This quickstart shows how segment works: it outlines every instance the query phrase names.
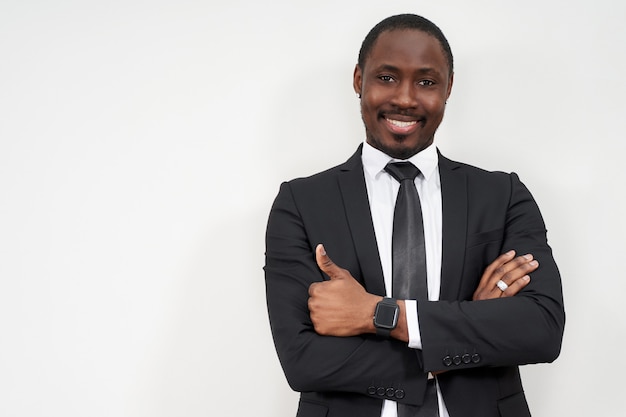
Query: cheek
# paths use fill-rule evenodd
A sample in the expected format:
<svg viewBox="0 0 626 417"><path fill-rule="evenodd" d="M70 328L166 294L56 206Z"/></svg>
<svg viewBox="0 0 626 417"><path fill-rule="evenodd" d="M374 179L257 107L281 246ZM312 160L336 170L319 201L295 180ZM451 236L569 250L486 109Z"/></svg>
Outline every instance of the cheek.
<svg viewBox="0 0 626 417"><path fill-rule="evenodd" d="M377 107L371 102L373 101L368 98L366 101L365 96L362 100L361 105L361 112L363 117L369 120L374 120L377 116Z"/></svg>
<svg viewBox="0 0 626 417"><path fill-rule="evenodd" d="M432 114L444 113L445 108L445 99L439 96L434 96L430 97L427 97L422 100L422 104L426 110Z"/></svg>
<svg viewBox="0 0 626 417"><path fill-rule="evenodd" d="M368 110L373 112L378 110L379 107L389 99L387 96L388 94L383 89L377 88L368 88L363 95L362 99L362 103Z"/></svg>

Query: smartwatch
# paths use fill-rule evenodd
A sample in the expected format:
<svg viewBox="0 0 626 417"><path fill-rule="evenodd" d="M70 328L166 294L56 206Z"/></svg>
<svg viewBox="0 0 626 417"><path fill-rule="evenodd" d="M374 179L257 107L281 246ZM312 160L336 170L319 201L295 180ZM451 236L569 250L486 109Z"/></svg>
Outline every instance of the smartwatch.
<svg viewBox="0 0 626 417"><path fill-rule="evenodd" d="M391 331L396 328L398 322L399 308L395 299L393 298L384 297L381 301L377 303L373 319L373 322L376 329L376 334L381 337L389 338Z"/></svg>

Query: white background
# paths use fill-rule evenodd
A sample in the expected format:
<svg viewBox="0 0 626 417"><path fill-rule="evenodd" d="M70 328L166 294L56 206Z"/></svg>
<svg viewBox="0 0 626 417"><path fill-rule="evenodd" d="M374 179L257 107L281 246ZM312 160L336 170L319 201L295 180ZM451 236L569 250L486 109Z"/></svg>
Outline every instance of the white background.
<svg viewBox="0 0 626 417"><path fill-rule="evenodd" d="M523 367L527 396L535 416L621 416L624 412L623 384L626 317L624 310L624 175L626 3L618 0L436 1L170 1L155 0L71 1L0 0L0 416L118 417L221 416L292 417L298 400L287 386L274 351L265 309L263 267L265 221L281 180L308 175L345 161L364 137L351 83L358 50L365 33L380 19L399 12L415 12L434 20L447 35L456 58L455 86L436 142L446 156L493 170L517 171L539 201L563 278L568 318L562 355L554 364Z"/></svg>

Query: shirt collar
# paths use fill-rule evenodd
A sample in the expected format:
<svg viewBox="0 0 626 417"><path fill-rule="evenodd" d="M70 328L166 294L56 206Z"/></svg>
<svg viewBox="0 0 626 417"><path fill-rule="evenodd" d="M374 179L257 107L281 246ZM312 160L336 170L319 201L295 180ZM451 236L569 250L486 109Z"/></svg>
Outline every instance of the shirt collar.
<svg viewBox="0 0 626 417"><path fill-rule="evenodd" d="M372 178L377 178L383 172L386 165L390 162L396 162L401 160L393 158L381 151L375 148L366 142L364 142L362 153L362 161L364 168ZM423 150L408 159L402 161L407 161L412 163L419 169L426 181L429 181L438 167L438 156L436 147L433 143Z"/></svg>

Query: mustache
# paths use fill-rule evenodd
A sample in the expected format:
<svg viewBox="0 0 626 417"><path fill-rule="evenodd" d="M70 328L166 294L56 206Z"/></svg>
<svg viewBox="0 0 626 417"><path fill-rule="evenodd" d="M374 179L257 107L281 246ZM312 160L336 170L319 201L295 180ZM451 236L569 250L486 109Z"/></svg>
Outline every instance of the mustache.
<svg viewBox="0 0 626 417"><path fill-rule="evenodd" d="M413 111L404 109L390 109L388 110L381 110L379 113L380 116L386 116L384 117L394 116L398 116L407 117L419 120L419 119L423 118L423 116Z"/></svg>

